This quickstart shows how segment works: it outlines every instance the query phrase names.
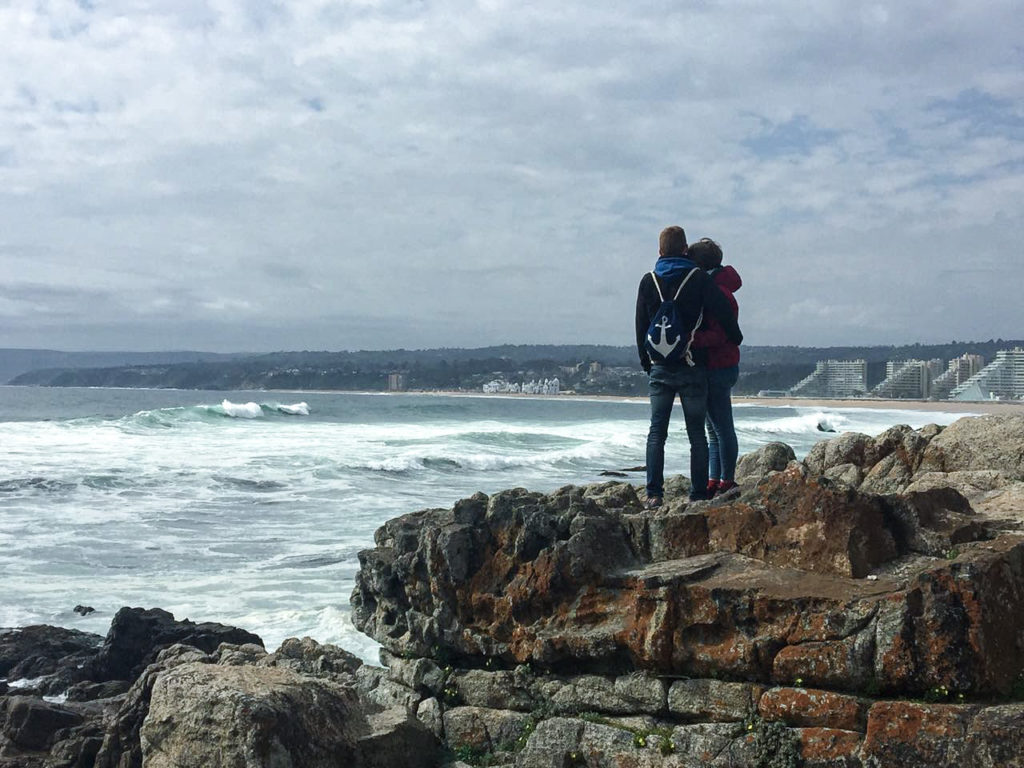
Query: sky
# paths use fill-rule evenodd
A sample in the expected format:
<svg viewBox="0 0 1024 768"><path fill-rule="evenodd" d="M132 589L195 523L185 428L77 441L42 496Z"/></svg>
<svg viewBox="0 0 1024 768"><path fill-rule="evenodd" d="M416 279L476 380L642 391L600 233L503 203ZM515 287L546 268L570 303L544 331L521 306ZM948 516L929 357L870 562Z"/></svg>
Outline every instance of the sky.
<svg viewBox="0 0 1024 768"><path fill-rule="evenodd" d="M713 236L745 281L737 297L747 344L815 346L980 340L1024 337L1024 16L1017 0L858 2L847 0L560 2L429 0L0 0L0 346L76 350L342 350L542 343L632 344L637 283L657 258L658 232L681 224L691 240Z"/></svg>

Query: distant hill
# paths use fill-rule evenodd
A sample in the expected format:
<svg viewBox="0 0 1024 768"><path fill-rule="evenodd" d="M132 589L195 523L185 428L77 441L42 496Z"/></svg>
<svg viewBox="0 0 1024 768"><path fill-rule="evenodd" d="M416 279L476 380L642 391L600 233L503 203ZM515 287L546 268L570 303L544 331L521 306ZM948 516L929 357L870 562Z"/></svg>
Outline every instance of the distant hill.
<svg viewBox="0 0 1024 768"><path fill-rule="evenodd" d="M565 388L591 393L644 394L647 380L639 374L636 349L630 346L582 345L503 345L473 349L457 348L334 352L320 351L291 351L257 355L222 355L192 352L156 353L68 353L28 350L0 350L0 372L22 368L11 384L52 386L141 387L228 390L251 389L285 389L384 390L389 373L400 373L407 389L477 389L494 378L522 381L558 377ZM948 360L968 352L981 355L990 362L997 351L1024 345L1024 340L996 340L984 342L955 342L933 345L841 347L744 347L740 378L735 394L754 394L761 390L785 390L812 371L818 359L866 359L870 387L882 380L886 361L918 358Z"/></svg>
<svg viewBox="0 0 1024 768"><path fill-rule="evenodd" d="M5 383L26 372L42 369L68 369L97 368L139 365L184 363L189 362L226 360L245 355L187 351L155 352L69 352L39 349L10 349L0 348L0 384Z"/></svg>

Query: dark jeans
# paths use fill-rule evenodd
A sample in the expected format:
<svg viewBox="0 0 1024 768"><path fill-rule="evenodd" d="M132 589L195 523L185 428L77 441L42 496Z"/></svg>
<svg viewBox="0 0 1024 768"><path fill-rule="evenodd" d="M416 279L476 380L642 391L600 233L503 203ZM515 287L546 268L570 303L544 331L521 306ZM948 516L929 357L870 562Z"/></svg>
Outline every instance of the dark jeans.
<svg viewBox="0 0 1024 768"><path fill-rule="evenodd" d="M708 477L708 446L704 428L707 411L707 370L703 367L653 365L649 377L649 388L651 408L651 420L646 448L647 482L646 490L648 498L664 496L664 450L672 409L677 395L682 403L687 433L690 445L690 500L706 498L706 489Z"/></svg>
<svg viewBox="0 0 1024 768"><path fill-rule="evenodd" d="M707 374L708 384L707 407L707 430L709 446L709 476L714 479L734 481L738 450L738 445L733 418L731 399L731 391L738 379L738 365L722 369L708 369Z"/></svg>

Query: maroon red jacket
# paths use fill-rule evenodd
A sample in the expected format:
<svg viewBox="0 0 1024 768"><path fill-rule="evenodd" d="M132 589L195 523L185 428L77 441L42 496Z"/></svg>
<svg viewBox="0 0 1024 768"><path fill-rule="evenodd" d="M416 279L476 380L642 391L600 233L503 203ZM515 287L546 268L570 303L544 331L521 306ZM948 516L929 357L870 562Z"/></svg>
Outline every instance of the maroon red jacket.
<svg viewBox="0 0 1024 768"><path fill-rule="evenodd" d="M696 333L694 339L694 347L707 348L707 369L721 369L738 365L740 358L739 346L729 340L717 319L711 315L706 315L701 330ZM742 281L737 271L731 266L725 266L708 273L727 300L737 318L739 310L734 294L742 285Z"/></svg>

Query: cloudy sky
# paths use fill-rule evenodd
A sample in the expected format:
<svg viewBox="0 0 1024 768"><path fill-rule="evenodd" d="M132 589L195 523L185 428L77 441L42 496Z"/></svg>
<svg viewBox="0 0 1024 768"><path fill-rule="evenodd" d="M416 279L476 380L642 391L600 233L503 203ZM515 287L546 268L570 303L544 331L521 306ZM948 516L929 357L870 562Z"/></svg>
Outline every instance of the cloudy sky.
<svg viewBox="0 0 1024 768"><path fill-rule="evenodd" d="M830 345L1024 337L1024 20L1017 0L858 2L849 0L557 2L518 0L0 0L0 346L68 349L213 350L408 348L515 343L631 343L636 284L655 259L660 228L680 223L692 239L712 235L745 279L740 299L742 328L752 344Z"/></svg>

